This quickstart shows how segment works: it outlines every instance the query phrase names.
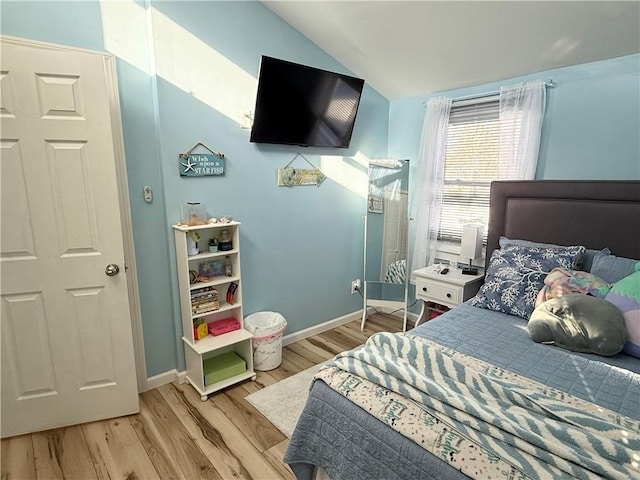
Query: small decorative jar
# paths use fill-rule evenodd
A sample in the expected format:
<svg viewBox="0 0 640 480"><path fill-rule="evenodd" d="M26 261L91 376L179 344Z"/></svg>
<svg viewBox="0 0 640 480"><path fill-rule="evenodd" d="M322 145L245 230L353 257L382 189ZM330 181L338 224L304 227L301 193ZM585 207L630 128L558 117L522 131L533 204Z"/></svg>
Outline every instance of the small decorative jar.
<svg viewBox="0 0 640 480"><path fill-rule="evenodd" d="M220 237L218 249L221 251L228 251L233 249L231 236L228 230L227 229L223 229L220 234Z"/></svg>
<svg viewBox="0 0 640 480"><path fill-rule="evenodd" d="M182 205L181 210L182 223L186 225L192 226L199 225L204 225L208 223L208 219L209 217L207 213L205 204L198 202L189 202L185 205Z"/></svg>
<svg viewBox="0 0 640 480"><path fill-rule="evenodd" d="M209 251L212 253L214 253L218 251L219 242L217 237L216 237L209 239Z"/></svg>

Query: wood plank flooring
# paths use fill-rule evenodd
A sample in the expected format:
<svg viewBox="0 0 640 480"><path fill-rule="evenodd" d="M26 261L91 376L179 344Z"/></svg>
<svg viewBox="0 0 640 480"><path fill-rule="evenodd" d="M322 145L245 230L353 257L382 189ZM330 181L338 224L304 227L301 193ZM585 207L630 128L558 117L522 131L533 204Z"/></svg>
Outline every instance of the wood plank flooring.
<svg viewBox="0 0 640 480"><path fill-rule="evenodd" d="M169 384L140 394L140 412L134 415L4 439L1 443L1 480L72 479L123 479L132 480L155 479L294 479L292 472L282 460L289 440L245 399L247 395L333 357L337 353L351 349L363 343L373 333L381 331L399 332L402 328L401 319L384 313L369 316L364 333L360 331L360 321L355 321L284 347L282 364L275 370L257 373L256 382L246 381L210 396L208 402L202 402L194 389L188 385Z"/></svg>

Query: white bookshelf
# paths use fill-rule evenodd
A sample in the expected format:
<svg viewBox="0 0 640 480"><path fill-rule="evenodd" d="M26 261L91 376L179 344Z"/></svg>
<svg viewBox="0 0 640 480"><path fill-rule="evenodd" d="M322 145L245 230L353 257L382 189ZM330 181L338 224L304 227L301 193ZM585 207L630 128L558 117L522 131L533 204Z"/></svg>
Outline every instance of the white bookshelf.
<svg viewBox="0 0 640 480"><path fill-rule="evenodd" d="M180 306L187 372L186 379L198 392L204 402L211 393L247 379L255 380L256 376L253 367L253 356L251 344L252 335L244 329L242 303L242 287L240 261L239 222L229 222L195 226L173 225L174 230L180 301ZM232 350L246 361L247 368L245 372L209 385L205 384L203 363L206 359ZM240 329L217 336L208 335L198 340L194 334L194 323L202 318L207 324L226 318L234 318L241 324ZM228 256L232 267L232 276L215 276L209 280L192 282L190 271L199 272L202 262L223 260ZM214 310L196 313L192 312L192 292L206 287L213 287L217 292L219 307ZM229 232L233 248L226 251L208 252L208 239L215 237L220 238L224 228ZM188 255L188 236L191 232L197 232L200 237L198 244L200 252L194 255ZM237 284L233 303L228 303L226 299L227 290L232 283Z"/></svg>

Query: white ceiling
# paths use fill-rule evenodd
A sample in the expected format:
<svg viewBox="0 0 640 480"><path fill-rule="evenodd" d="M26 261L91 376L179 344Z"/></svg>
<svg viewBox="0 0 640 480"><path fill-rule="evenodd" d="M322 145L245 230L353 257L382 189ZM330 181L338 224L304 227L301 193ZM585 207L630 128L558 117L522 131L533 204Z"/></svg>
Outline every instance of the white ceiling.
<svg viewBox="0 0 640 480"><path fill-rule="evenodd" d="M555 68L622 56L640 52L640 1L315 1L268 1L265 5L350 70L390 100L492 82Z"/></svg>

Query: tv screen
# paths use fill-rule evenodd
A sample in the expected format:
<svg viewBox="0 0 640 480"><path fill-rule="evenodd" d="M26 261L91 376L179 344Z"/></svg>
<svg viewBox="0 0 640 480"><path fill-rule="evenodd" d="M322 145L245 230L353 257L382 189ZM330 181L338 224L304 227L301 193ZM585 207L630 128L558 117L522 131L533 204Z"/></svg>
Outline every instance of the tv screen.
<svg viewBox="0 0 640 480"><path fill-rule="evenodd" d="M350 142L362 91L364 84L364 80L262 55L253 125L249 141L256 143L287 144L305 146L348 148Z"/></svg>

